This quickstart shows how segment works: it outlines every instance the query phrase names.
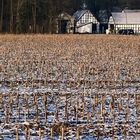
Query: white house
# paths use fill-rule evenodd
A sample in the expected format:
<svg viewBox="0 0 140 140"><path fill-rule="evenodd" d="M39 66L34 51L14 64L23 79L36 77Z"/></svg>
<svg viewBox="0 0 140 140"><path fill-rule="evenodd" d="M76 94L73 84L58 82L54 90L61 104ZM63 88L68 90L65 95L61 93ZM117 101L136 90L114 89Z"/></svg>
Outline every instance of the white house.
<svg viewBox="0 0 140 140"><path fill-rule="evenodd" d="M99 31L99 23L93 14L88 10L86 10L86 6L84 3L83 8L82 10L77 10L79 11L75 12L73 16L75 24L75 33L98 33Z"/></svg>
<svg viewBox="0 0 140 140"><path fill-rule="evenodd" d="M140 33L140 10L124 10L121 12L112 12L109 20L109 25L108 25L110 29L116 33L120 32L119 31L119 30L124 29L130 29L134 30L134 33Z"/></svg>

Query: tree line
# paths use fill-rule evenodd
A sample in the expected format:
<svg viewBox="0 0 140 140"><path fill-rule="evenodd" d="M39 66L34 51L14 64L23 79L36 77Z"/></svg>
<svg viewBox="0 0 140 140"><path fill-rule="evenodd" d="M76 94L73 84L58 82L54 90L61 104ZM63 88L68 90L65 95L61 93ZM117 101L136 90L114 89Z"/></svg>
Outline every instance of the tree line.
<svg viewBox="0 0 140 140"><path fill-rule="evenodd" d="M81 8L81 6L84 1L84 0L0 0L0 32L3 33L51 33L55 32L56 17L62 12L64 11L70 14L72 14ZM140 7L140 0L85 0L87 5L89 10L98 16L99 9L100 10L107 10L109 14L113 7L118 7L122 9L126 7L130 9L139 9Z"/></svg>

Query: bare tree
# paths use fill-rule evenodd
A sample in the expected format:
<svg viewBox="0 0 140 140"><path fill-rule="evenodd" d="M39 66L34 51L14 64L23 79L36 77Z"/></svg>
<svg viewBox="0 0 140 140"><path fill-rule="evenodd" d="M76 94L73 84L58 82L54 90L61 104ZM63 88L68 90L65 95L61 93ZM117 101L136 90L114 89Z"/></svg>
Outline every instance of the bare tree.
<svg viewBox="0 0 140 140"><path fill-rule="evenodd" d="M3 9L4 5L4 0L1 0L1 11L0 24L0 32L2 32L3 22L3 11L4 7Z"/></svg>
<svg viewBox="0 0 140 140"><path fill-rule="evenodd" d="M10 33L13 33L13 0L10 0Z"/></svg>
<svg viewBox="0 0 140 140"><path fill-rule="evenodd" d="M32 12L33 16L33 32L36 33L36 20L37 10L36 12L37 6L37 1L35 0L33 2Z"/></svg>

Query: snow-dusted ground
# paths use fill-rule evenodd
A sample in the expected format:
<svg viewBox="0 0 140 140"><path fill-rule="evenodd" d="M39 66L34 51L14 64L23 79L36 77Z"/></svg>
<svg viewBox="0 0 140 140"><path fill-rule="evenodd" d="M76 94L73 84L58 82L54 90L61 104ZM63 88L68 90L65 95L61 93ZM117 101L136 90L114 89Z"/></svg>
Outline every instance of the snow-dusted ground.
<svg viewBox="0 0 140 140"><path fill-rule="evenodd" d="M40 69L34 70L35 66L26 74L27 69L24 71L11 70L11 73L2 72L0 79L1 79L0 86L0 135L1 139L8 140L15 139L18 133L18 139L22 140L27 139L36 140L40 139L45 140L49 140L51 137L51 127L53 127L53 131L52 136L54 140L62 139L62 131L61 133L62 125L65 129L64 138L70 140L75 140L77 137L77 129L79 129L79 138L82 140L94 140L98 139L103 140L112 140L114 139L121 140L125 139L130 140L140 139L140 132L139 128L140 118L140 86L139 77L134 79L129 80L127 71L121 70L115 81L106 80L106 76L108 75L108 71L97 71L90 73L91 72L88 67L80 71L71 65L70 69L66 62L65 67L61 64L56 66L52 66L46 70ZM27 134L27 129L29 126L28 132ZM39 135L39 129L41 132Z"/></svg>
<svg viewBox="0 0 140 140"><path fill-rule="evenodd" d="M64 135L64 139L71 140L75 140L79 134L79 139L86 140L136 140L140 139L140 77L140 62L139 47L140 45L138 36L119 36L89 35L15 35L1 35L0 38L0 139L11 140L17 139L21 140L28 139L36 140L38 139L49 140L52 134L52 139L57 140L61 139L62 133L61 131L64 126L65 131Z"/></svg>
<svg viewBox="0 0 140 140"><path fill-rule="evenodd" d="M35 140L40 139L38 132L40 127L42 132L41 139L46 140L50 139L50 126L54 126L53 139L61 139L61 130L59 130L63 125L68 128L65 131L65 139L76 140L76 127L80 128L80 139L85 140L92 140L96 139L107 140L117 139L120 140L124 139L131 140L139 139L138 129L137 125L139 125L138 120L140 120L140 94L139 83L135 83L134 87L128 85L121 88L116 89L112 88L102 88L104 87L97 88L95 85L92 89L88 82L75 86L68 87L65 83L65 81L62 81L53 85L48 83L49 84L44 85L40 83L33 85L35 86L28 85L25 86L21 84L17 83L17 85L11 86L7 84L1 83L0 88L1 97L0 108L0 134L1 138L6 140L15 139L15 130L18 125L18 129L19 139L23 140L26 139L26 125L27 121L30 125L30 139ZM45 119L45 110L47 114Z"/></svg>

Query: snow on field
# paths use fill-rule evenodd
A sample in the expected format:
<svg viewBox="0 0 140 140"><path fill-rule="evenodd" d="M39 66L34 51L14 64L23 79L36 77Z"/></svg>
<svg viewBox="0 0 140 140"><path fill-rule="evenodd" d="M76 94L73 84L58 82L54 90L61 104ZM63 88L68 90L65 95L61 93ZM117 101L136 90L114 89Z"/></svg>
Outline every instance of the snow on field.
<svg viewBox="0 0 140 140"><path fill-rule="evenodd" d="M140 68L139 61L140 59L138 41L139 43L139 37L111 36L81 36L44 36L40 35L36 36L24 36L0 36L0 42L3 41L0 52L0 134L0 139L9 140L15 139L24 140L39 140L37 139L48 140L52 139L57 140L65 139L72 140L78 139L85 140L112 140L114 139L121 140L125 139L130 140L140 139Z"/></svg>

